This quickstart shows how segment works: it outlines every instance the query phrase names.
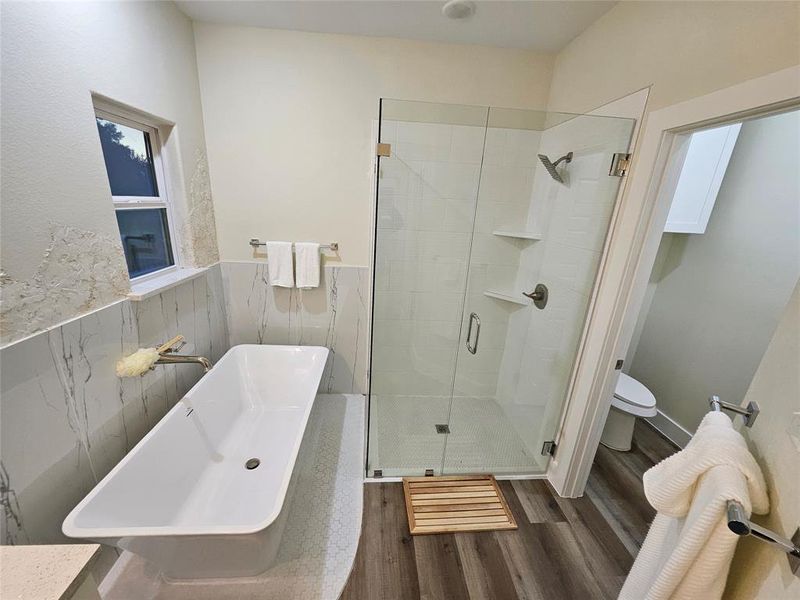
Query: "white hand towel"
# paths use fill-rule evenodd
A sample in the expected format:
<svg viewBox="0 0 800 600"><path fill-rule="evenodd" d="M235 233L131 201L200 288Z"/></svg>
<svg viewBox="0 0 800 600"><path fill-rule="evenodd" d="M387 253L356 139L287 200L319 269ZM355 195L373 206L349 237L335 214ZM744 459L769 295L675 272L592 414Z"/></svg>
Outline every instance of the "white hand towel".
<svg viewBox="0 0 800 600"><path fill-rule="evenodd" d="M267 241L266 245L268 264L269 283L273 286L292 288L294 285L292 243L280 241Z"/></svg>
<svg viewBox="0 0 800 600"><path fill-rule="evenodd" d="M311 242L298 242L295 244L296 254L296 284L298 288L305 289L315 288L319 286L320 278L320 244Z"/></svg>
<svg viewBox="0 0 800 600"><path fill-rule="evenodd" d="M747 512L766 513L769 507L765 481L758 465L750 453L742 436L733 429L731 421L725 414L713 412L706 415L686 448L664 460L647 471L644 476L645 495L650 503L658 512L619 596L619 600L714 600L722 596L738 536L727 529L726 508L727 500L735 500L741 503Z"/></svg>

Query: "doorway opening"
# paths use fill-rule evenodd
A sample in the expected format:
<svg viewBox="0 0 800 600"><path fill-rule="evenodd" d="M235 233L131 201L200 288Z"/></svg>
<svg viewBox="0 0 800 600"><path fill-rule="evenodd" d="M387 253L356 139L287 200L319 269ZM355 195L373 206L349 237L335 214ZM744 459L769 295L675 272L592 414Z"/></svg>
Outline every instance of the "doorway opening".
<svg viewBox="0 0 800 600"><path fill-rule="evenodd" d="M644 418L678 446L685 446L708 409L707 399L713 395L737 406L742 402L800 276L800 180L796 175L800 157L800 109L692 131L674 148L668 168L674 174L666 178L660 193L670 196L669 211L633 332L603 435L603 443L616 449L636 417ZM632 381L651 393L656 406L649 412L640 397L625 397L622 384Z"/></svg>

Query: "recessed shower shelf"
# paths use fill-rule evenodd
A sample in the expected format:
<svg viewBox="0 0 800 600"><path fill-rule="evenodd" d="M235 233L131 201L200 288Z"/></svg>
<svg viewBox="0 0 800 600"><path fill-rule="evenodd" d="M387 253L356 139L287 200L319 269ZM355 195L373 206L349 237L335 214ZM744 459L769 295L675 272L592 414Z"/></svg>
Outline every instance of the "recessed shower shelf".
<svg viewBox="0 0 800 600"><path fill-rule="evenodd" d="M496 230L491 233L498 236L507 237L537 241L542 240L543 236L541 233L524 231L504 230Z"/></svg>
<svg viewBox="0 0 800 600"><path fill-rule="evenodd" d="M531 304L531 300L521 294L518 296L509 292L493 290L487 290L483 292L485 296L524 306L527 306Z"/></svg>

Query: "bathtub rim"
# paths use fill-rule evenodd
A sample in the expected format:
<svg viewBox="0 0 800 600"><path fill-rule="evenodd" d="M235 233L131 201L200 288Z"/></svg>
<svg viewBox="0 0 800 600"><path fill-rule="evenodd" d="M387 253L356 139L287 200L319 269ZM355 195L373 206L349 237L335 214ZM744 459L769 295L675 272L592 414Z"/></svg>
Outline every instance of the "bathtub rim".
<svg viewBox="0 0 800 600"><path fill-rule="evenodd" d="M183 401L206 379L204 374L143 437L92 489L69 513L62 523L62 533L66 536L75 539L90 539L113 545L121 538L130 537L203 537L225 535L251 535L264 531L278 519L284 506L288 489L311 412L319 394L318 386L302 417L301 435L298 436L291 451L289 463L278 488L278 495L280 499L264 519L252 525L229 525L177 526L173 525L155 526L97 527L89 528L77 526L75 522L78 515L103 489L110 479L128 463L139 452L141 447L163 427L170 416L185 407ZM319 375L320 382L331 351L327 347L271 344L239 344L229 348L212 369L216 368L241 348L279 348L313 350L322 351L323 360Z"/></svg>

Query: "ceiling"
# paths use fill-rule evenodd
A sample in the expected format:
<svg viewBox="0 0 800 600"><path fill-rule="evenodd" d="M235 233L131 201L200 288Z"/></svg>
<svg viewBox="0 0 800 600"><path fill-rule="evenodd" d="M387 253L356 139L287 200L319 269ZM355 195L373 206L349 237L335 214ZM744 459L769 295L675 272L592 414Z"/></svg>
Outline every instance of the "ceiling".
<svg viewBox="0 0 800 600"><path fill-rule="evenodd" d="M419 0L273 0L269 1L213 0L179 0L176 5L193 20L214 23L303 31L391 37L441 42L475 44L525 49L546 52L557 52L617 3L612 1L540 0L504 0L476 1L477 9L475 16L465 20L447 19L441 13L443 1Z"/></svg>

